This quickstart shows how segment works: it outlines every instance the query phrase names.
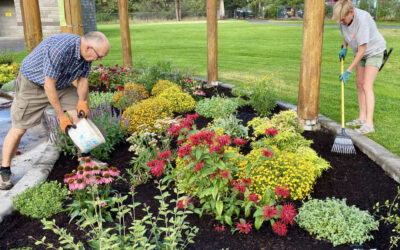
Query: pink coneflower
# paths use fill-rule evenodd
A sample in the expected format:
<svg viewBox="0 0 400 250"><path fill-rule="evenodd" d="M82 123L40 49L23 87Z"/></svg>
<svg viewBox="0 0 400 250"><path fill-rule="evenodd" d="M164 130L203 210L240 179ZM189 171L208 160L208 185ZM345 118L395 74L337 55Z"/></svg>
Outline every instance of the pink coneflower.
<svg viewBox="0 0 400 250"><path fill-rule="evenodd" d="M276 207L267 205L267 206L264 207L263 212L263 218L267 218L270 219L279 213L278 212L278 211Z"/></svg>
<svg viewBox="0 0 400 250"><path fill-rule="evenodd" d="M79 171L78 171L77 175L76 173L77 178L83 178L85 173L83 172L85 171L81 170Z"/></svg>
<svg viewBox="0 0 400 250"><path fill-rule="evenodd" d="M85 174L83 179L86 185L88 185L92 183L92 175L89 173L87 173Z"/></svg>
<svg viewBox="0 0 400 250"><path fill-rule="evenodd" d="M70 191L73 191L77 189L76 183L74 179L69 179L68 182L68 186Z"/></svg>
<svg viewBox="0 0 400 250"><path fill-rule="evenodd" d="M240 223L236 222L236 227L239 231L239 233L243 233L247 234L251 231L252 225L251 223L246 223L245 219L244 221L243 219Z"/></svg>
<svg viewBox="0 0 400 250"><path fill-rule="evenodd" d="M85 168L87 166L91 167L95 164L94 163L93 161L88 161L90 162L85 162Z"/></svg>
<svg viewBox="0 0 400 250"><path fill-rule="evenodd" d="M120 172L116 167L110 167L109 172L110 175L113 176L117 176L121 173Z"/></svg>
<svg viewBox="0 0 400 250"><path fill-rule="evenodd" d="M109 174L109 168L108 167L104 167L101 171L101 175L104 176L105 174Z"/></svg>
<svg viewBox="0 0 400 250"><path fill-rule="evenodd" d="M107 202L103 202L105 203L102 203L98 206L103 207L107 205Z"/></svg>
<svg viewBox="0 0 400 250"><path fill-rule="evenodd" d="M74 174L72 173L67 173L69 174L65 174L64 177L64 183L69 183L70 178L71 179L75 179L73 178Z"/></svg>
<svg viewBox="0 0 400 250"><path fill-rule="evenodd" d="M109 173L105 173L103 176L103 182L106 184L110 183L114 180L113 179Z"/></svg>
<svg viewBox="0 0 400 250"><path fill-rule="evenodd" d="M286 235L288 231L287 229L287 225L283 222L281 220L277 220L279 221L276 221L272 227L273 231L280 236L282 236Z"/></svg>
<svg viewBox="0 0 400 250"><path fill-rule="evenodd" d="M282 186L279 186L275 188L275 191L276 195L280 196L284 198L288 197L289 195L289 191L286 187Z"/></svg>
<svg viewBox="0 0 400 250"><path fill-rule="evenodd" d="M254 193L250 193L252 194L249 194L249 200L253 201L254 203L258 203L257 202L259 199L258 195Z"/></svg>
<svg viewBox="0 0 400 250"><path fill-rule="evenodd" d="M288 203L284 205L283 204L280 214L281 214L281 218L284 223L288 223L292 225L293 224L293 220L295 217L297 213L295 208L294 208L293 204Z"/></svg>
<svg viewBox="0 0 400 250"><path fill-rule="evenodd" d="M274 153L272 151L268 150L262 149L262 152L264 156L268 157L268 158L273 156Z"/></svg>
<svg viewBox="0 0 400 250"><path fill-rule="evenodd" d="M193 93L194 95L205 96L206 94L206 93L200 90L198 90Z"/></svg>
<svg viewBox="0 0 400 250"><path fill-rule="evenodd" d="M80 178L79 177L76 181L76 188L77 190L81 190L85 188L86 184L85 185L84 179Z"/></svg>
<svg viewBox="0 0 400 250"><path fill-rule="evenodd" d="M100 185L104 183L104 179L100 176L96 176L95 179L95 183L96 185Z"/></svg>
<svg viewBox="0 0 400 250"><path fill-rule="evenodd" d="M100 170L99 166L95 165L94 167L93 165L92 172L93 175L100 174Z"/></svg>

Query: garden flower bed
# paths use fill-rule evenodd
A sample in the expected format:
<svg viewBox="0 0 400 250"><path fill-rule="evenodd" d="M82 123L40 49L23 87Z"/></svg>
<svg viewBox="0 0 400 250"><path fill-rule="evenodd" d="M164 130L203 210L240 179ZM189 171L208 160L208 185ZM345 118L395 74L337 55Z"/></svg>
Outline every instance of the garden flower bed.
<svg viewBox="0 0 400 250"><path fill-rule="evenodd" d="M382 169L357 149L357 155L344 155L334 154L330 152L335 136L325 131L303 132L304 137L314 142L311 146L320 156L330 163L331 168L322 171L309 195L315 199L323 199L331 197L342 199L347 199L347 204L374 213L373 207L377 201L382 204L387 200L393 200L397 193L397 183L387 176ZM259 230L254 229L258 222L251 216L247 217L245 221L234 221L232 228L237 230L232 233L230 227L226 224L222 226L221 221L230 221L226 217L218 219L218 204L215 217L205 211L201 218L196 213L188 214L186 220L191 227L196 226L198 231L193 239L193 243L187 245L186 249L219 249L223 248L236 249L348 249L350 244L341 245L334 247L329 241L316 239L316 235L311 235L287 217L287 223L280 228L264 221ZM60 246L60 237L49 230L44 230L40 219L33 219L15 211L1 223L0 238L0 247L11 248L34 246L34 242L46 237L46 242L51 243L56 247ZM135 191L134 201L142 204L137 207L135 215L136 219L146 218L146 212L142 211L144 203L155 217L158 212L160 192L157 187L160 180L166 173L167 167L160 169L158 165L149 164L152 173L155 177L133 189L128 181L120 179L111 182L111 188L117 191L121 196L128 195L131 191ZM118 168L118 174L126 179L133 178L128 174L132 169L132 160L136 155L130 150L131 143L121 143L116 145L108 163ZM89 238L84 232L88 232L71 221L68 212L61 212L47 219L54 220L57 226L66 230L77 241L83 242L86 249L90 247L87 242ZM49 181L64 182L66 175L77 169L77 161L68 155L62 155L55 165L48 178ZM370 231L374 238L364 243L365 248L388 249L392 227L380 222L378 231ZM252 189L253 193L249 193L250 185L244 181L239 183L239 179L231 185L231 192L239 197L238 200L247 200L246 195L258 202L261 195L256 196L250 196L257 192L257 188ZM187 206L193 206L199 209L203 203L202 198L194 197L188 199L184 197L178 201L169 205L160 205L181 211L188 211ZM303 195L307 196L307 192L293 190L291 197L298 197L295 201L285 198L285 192L275 190L283 199L282 205L293 204L298 212L302 204L301 199ZM249 106L240 107L237 116L246 124L256 116L254 110ZM261 210L265 218L271 216L277 225L278 217L274 216L278 211L273 210L276 205L281 212L283 208L276 204L269 203L269 213L266 208ZM198 192L192 190L191 186L182 186L183 175L178 175L181 181L175 179L165 190L172 193L176 183L182 189L186 188L189 193ZM178 155L182 162L187 161L188 151L180 150L186 146L175 140L171 141L174 148L179 148ZM204 128L212 119L201 116L193 120L198 129ZM266 163L274 153L273 149L259 149ZM239 150L244 154L251 154L252 150L248 142ZM271 129L266 131L269 141L278 131ZM200 171L205 163L193 165L193 173ZM229 89L218 88L217 92L232 96ZM131 123L128 129L136 130L141 128L137 124ZM100 197L97 202L99 207L107 205ZM111 222L106 221L103 226L115 228ZM210 156L221 148L210 148ZM223 176L227 172L220 170L214 174ZM133 200L129 197L123 204L132 204ZM163 106L157 102L149 102L148 105ZM125 224L130 225L132 218L126 218ZM251 212L255 212L257 206L249 206ZM211 89L206 91L208 98L213 93ZM222 136L218 140L222 143L227 138ZM173 167L179 168L180 164L177 160ZM275 114L282 111L277 107L273 112ZM288 155L286 160L284 156L282 161L291 161ZM253 135L258 131L250 131L254 137L261 137ZM244 209L240 214L240 218L244 217ZM190 107L192 103L188 102L185 107ZM72 204L69 199L64 205ZM165 158L159 156L159 162ZM117 211L113 211L111 215L116 215ZM193 150L199 151L193 145ZM145 235L149 238L149 231ZM136 111L131 111L134 116ZM258 183L253 179L253 184ZM383 215L385 210L380 210ZM303 174L307 174L307 168ZM222 211L226 214L230 211ZM211 202L210 206L216 205Z"/></svg>

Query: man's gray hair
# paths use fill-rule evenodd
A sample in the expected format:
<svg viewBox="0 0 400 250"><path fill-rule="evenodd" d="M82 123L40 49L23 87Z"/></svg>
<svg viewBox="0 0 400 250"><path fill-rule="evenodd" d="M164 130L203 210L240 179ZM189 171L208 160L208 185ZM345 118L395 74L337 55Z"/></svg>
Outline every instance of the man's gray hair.
<svg viewBox="0 0 400 250"><path fill-rule="evenodd" d="M88 42L95 43L99 45L104 44L109 44L107 37L101 32L97 31L92 31L87 33L83 36Z"/></svg>

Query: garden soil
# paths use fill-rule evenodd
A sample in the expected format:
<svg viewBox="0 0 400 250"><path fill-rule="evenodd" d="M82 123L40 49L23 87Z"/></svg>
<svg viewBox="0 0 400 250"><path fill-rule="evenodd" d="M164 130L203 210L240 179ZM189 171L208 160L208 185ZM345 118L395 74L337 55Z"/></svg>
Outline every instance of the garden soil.
<svg viewBox="0 0 400 250"><path fill-rule="evenodd" d="M328 197L345 198L348 205L354 205L361 209L374 212L373 207L377 201L383 203L387 200L393 200L397 193L397 183L386 175L384 171L357 148L357 155L334 154L330 152L335 136L326 131L304 132L303 134L306 138L314 141L312 147L322 157L331 163L332 168L325 172L318 180L311 195L313 198L324 199ZM230 230L218 233L214 228L217 223L212 217L205 215L201 218L194 214L187 217L190 224L198 227L199 231L194 239L195 243L188 246L187 249L332 249L351 249L351 245L343 245L335 247L328 241L318 240L307 232L296 225L290 226L288 234L282 237L274 234L269 224L265 222L259 231L254 229L248 234L231 233ZM58 246L58 236L48 230L44 230L40 220L27 217L15 211L0 224L0 250L30 246L36 249L46 249L42 246L36 247L32 238L40 240L45 235L48 241ZM135 188L135 202L145 203L151 207L151 211L155 212L159 202L152 197L159 194L155 182L151 181ZM392 227L386 225L381 222L379 230L373 233L374 239L363 244L363 249L388 249ZM60 156L47 180L57 180L62 182L64 174L72 172L77 166L77 161L69 156ZM129 162L134 155L128 151L129 145L124 144L117 147L109 162L110 166L116 166L124 175L129 167ZM50 218L55 220L58 226L66 229L76 240L85 241L85 233L74 224L69 222L68 212L63 212ZM130 186L121 179L113 183L113 188L117 190L123 195L128 195ZM251 108L242 108L238 116L246 122L255 116ZM203 127L211 120L200 117L196 120L197 127ZM143 212L138 208L136 213L138 217L143 216ZM301 207L301 202L295 202L297 208ZM279 112L278 108L273 112Z"/></svg>

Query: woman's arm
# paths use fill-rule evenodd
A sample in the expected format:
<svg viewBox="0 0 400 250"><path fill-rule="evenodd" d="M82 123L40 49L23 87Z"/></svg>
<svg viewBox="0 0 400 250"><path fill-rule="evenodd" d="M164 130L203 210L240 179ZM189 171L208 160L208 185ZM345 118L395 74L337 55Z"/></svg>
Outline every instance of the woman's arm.
<svg viewBox="0 0 400 250"><path fill-rule="evenodd" d="M359 46L358 47L358 51L353 61L349 67L348 67L347 71L352 72L352 71L363 57L366 50L367 44L366 43Z"/></svg>

